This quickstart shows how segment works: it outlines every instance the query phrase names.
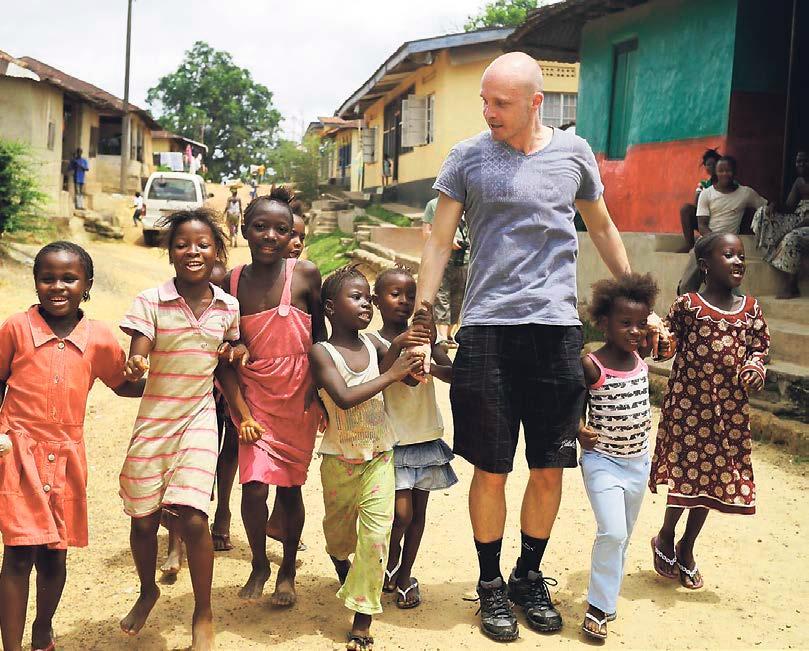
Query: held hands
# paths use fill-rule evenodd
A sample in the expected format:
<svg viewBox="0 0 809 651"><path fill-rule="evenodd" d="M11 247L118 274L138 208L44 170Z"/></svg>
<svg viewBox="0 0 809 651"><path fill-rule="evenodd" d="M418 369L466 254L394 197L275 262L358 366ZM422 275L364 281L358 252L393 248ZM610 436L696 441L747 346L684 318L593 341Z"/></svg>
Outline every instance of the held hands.
<svg viewBox="0 0 809 651"><path fill-rule="evenodd" d="M411 348L403 352L395 361L388 371L395 380L399 381L411 374L415 376L421 371L423 364L424 354Z"/></svg>
<svg viewBox="0 0 809 651"><path fill-rule="evenodd" d="M742 384L747 391L760 391L764 385L764 380L758 372L749 369L742 372L740 379Z"/></svg>
<svg viewBox="0 0 809 651"><path fill-rule="evenodd" d="M148 359L141 355L134 355L127 360L124 371L124 375L127 381L131 382L135 382L141 379L149 369L150 365Z"/></svg>
<svg viewBox="0 0 809 651"><path fill-rule="evenodd" d="M242 367L245 367L250 361L249 353L245 345L241 343L239 343L234 346L227 342L223 342L219 347L217 352L218 352L219 361L228 362L232 365L235 363L240 363Z"/></svg>
<svg viewBox="0 0 809 651"><path fill-rule="evenodd" d="M430 334L428 330L422 327L412 327L402 333L395 338L392 343L401 349L405 349L422 345L430 345L431 341Z"/></svg>
<svg viewBox="0 0 809 651"><path fill-rule="evenodd" d="M239 428L239 440L244 443L253 443L259 440L265 431L264 427L251 417L242 418Z"/></svg>
<svg viewBox="0 0 809 651"><path fill-rule="evenodd" d="M585 425L581 425L578 434L578 439L582 448L586 450L593 450L598 438L597 433L589 427Z"/></svg>
<svg viewBox="0 0 809 651"><path fill-rule="evenodd" d="M427 301L422 301L421 306L415 311L411 326L411 329L422 329L429 333L431 344L435 342L437 338L437 332L434 320L433 305Z"/></svg>
<svg viewBox="0 0 809 651"><path fill-rule="evenodd" d="M656 358L667 353L670 349L671 340L672 336L659 316L653 311L647 319L648 327L648 332L647 336L651 344L651 355Z"/></svg>

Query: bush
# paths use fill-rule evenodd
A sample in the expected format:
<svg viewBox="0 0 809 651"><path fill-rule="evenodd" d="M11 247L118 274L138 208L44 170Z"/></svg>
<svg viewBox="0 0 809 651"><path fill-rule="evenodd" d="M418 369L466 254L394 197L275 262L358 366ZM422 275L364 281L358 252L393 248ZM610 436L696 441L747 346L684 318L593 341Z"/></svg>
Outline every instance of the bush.
<svg viewBox="0 0 809 651"><path fill-rule="evenodd" d="M0 233L6 232L23 235L29 235L35 238L43 239L51 236L55 230L51 221L43 216L43 210L48 197L39 190L37 177L29 149L25 144L0 139Z"/></svg>

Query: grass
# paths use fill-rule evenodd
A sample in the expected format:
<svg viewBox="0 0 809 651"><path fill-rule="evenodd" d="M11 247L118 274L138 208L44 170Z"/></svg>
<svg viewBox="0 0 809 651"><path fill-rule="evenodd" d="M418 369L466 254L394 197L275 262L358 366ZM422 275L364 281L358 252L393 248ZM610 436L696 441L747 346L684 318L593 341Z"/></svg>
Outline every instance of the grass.
<svg viewBox="0 0 809 651"><path fill-rule="evenodd" d="M394 212L388 210L379 205L373 204L365 208L366 213L384 221L388 222L401 227L409 227L412 225L410 219L404 215Z"/></svg>
<svg viewBox="0 0 809 651"><path fill-rule="evenodd" d="M349 245L342 244L340 240L352 236L340 231L335 232L307 237L306 244L307 255L308 259L316 264L323 278L336 269L346 264L348 260L345 254L358 246L354 239Z"/></svg>

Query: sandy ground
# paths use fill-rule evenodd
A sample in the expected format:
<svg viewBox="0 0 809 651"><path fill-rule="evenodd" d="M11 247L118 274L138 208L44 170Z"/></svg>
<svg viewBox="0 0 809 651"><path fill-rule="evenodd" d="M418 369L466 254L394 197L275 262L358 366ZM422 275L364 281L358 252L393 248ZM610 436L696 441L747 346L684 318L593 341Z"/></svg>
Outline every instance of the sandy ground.
<svg viewBox="0 0 809 651"><path fill-rule="evenodd" d="M803 534L809 466L795 463L775 448L757 445L754 453L759 500L756 517L711 515L696 551L706 588L693 593L653 574L649 543L662 518L664 497L647 495L628 557L628 571L607 646L614 648L809 648L809 635L803 621L809 599L809 556ZM89 463L90 547L70 550L68 583L54 623L60 649L176 649L189 647L193 601L188 572L184 569L175 585L163 586L163 596L139 638L125 638L117 625L136 597L138 585L128 546L129 521L121 510L117 477L137 410L137 400L118 398L99 383L91 393L86 423ZM351 615L334 597L338 584L323 546L321 490L315 458L304 494L308 514L303 536L309 548L300 554L298 605L290 610L274 610L266 600L252 605L238 599L237 592L249 573L249 554L239 515L240 490L237 485L232 497L234 551L217 555L213 591L219 648L341 649ZM383 599L385 611L373 624L378 649L479 649L496 647L477 630L476 604L462 598L474 588L477 570L465 499L472 468L460 458L455 465L461 484L433 496L428 512L429 521L415 573L422 585L423 606L411 611L398 611L389 595ZM542 569L560 581L553 594L566 623L561 633L544 638L523 625L515 649L543 645L585 646L579 630L586 597L590 553L595 526L578 469L566 472L563 503ZM86 312L114 326L137 292L169 278L171 270L165 253L132 243L138 236L133 230L125 243L95 243L88 246L96 263L96 285ZM0 267L1 318L28 307L35 299L29 269L9 264ZM508 485L509 514L502 569L507 572L518 554L520 493L528 475L519 450L517 467ZM447 387L439 383L438 396L451 439L452 426ZM232 263L245 262L249 253L242 246L231 255ZM269 548L276 571L281 546L271 541ZM165 535L161 531L161 555L165 550Z"/></svg>

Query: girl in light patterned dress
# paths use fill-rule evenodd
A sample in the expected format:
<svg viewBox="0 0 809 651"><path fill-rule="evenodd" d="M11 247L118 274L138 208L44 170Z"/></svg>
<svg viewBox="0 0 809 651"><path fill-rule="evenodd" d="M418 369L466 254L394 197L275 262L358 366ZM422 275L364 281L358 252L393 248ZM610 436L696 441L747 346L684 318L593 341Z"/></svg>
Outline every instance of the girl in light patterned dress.
<svg viewBox="0 0 809 651"><path fill-rule="evenodd" d="M755 487L751 457L748 393L763 388L765 376L764 362L769 348L769 334L761 309L755 298L733 294L741 283L745 272L744 246L736 234L712 233L696 241L694 252L706 286L702 293L690 293L679 297L670 309L666 325L676 341L676 355L663 405L649 482L652 493L661 485L668 487L667 507L662 528L652 541L654 569L665 578L678 579L685 588L698 589L703 586L703 579L694 560L694 545L710 509L725 513L751 515L755 513ZM687 525L681 539L675 544L675 527L685 508L689 510Z"/></svg>
<svg viewBox="0 0 809 651"><path fill-rule="evenodd" d="M392 353L386 356L382 344L359 332L368 327L373 313L370 288L366 279L355 267L343 267L324 280L321 296L324 311L331 324L332 334L328 341L315 344L309 353L312 373L327 412L328 423L319 452L322 458L321 473L325 511L323 525L327 549L342 585L337 595L355 614L346 649L350 651L367 651L373 648L373 638L369 635L372 616L381 612L381 596L394 508L394 481L393 448L396 441L395 434L386 414L381 392L388 386L420 370L424 357L410 350L398 358Z"/></svg>
<svg viewBox="0 0 809 651"><path fill-rule="evenodd" d="M195 601L192 632L194 649L212 649L214 634L210 599L213 565L213 550L207 515L217 466L218 442L213 378L220 356L231 357L231 351L225 343L239 339L239 310L237 300L209 282L216 261L225 262L225 240L212 215L204 209L176 212L166 219L168 252L177 277L156 288L144 291L136 299L120 326L132 339L126 369L127 379L138 379L148 371L146 386L120 478L120 492L126 513L131 516L131 547L141 585L140 596L129 613L121 622L122 631L133 636L141 630L160 593L155 582L158 529L162 511L174 515L179 534L186 545ZM253 437L260 427L253 421L236 384L221 378L222 389L228 404L242 416L240 437ZM233 356L240 360L244 352L241 346Z"/></svg>

